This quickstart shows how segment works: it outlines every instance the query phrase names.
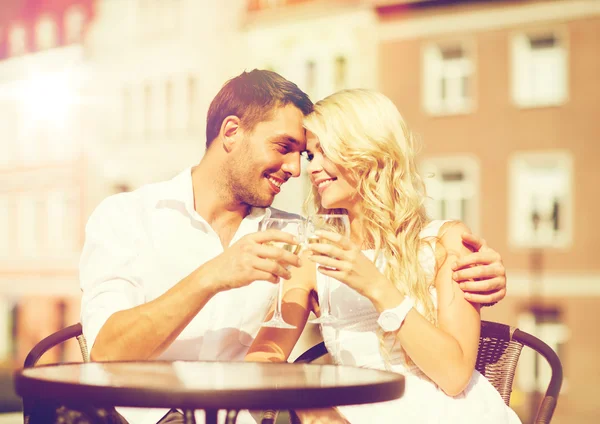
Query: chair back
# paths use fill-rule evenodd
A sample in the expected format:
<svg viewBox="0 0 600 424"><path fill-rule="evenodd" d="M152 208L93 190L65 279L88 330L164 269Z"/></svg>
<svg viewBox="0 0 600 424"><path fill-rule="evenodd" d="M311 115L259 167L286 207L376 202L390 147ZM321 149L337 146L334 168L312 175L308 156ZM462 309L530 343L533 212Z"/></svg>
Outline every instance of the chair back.
<svg viewBox="0 0 600 424"><path fill-rule="evenodd" d="M551 378L535 418L535 423L549 423L555 410L563 378L562 365L557 355L546 343L530 334L513 327L504 324L486 321L482 321L476 369L489 380L498 391L506 404L509 405L516 368L523 346L529 347L544 357L548 362L551 368Z"/></svg>
<svg viewBox="0 0 600 424"><path fill-rule="evenodd" d="M28 354L24 363L24 368L32 367L36 365L42 355L52 348L70 339L75 338L78 342L82 356L83 362L89 362L89 354L87 344L82 332L82 327L80 323L78 323L62 329L48 336L36 344Z"/></svg>
<svg viewBox="0 0 600 424"><path fill-rule="evenodd" d="M34 367L45 353L52 348L57 346L66 341L75 338L78 342L83 361L88 363L90 360L87 344L82 332L82 325L78 323L62 329L50 335L43 339L34 346L28 354L24 363L24 368ZM29 424L35 404L33 401L23 398L23 414L24 424ZM45 417L38 421L45 422Z"/></svg>
<svg viewBox="0 0 600 424"><path fill-rule="evenodd" d="M513 382L517 364L523 345L512 339L514 329L504 324L482 321L479 343L478 354L475 368L490 381L490 382L498 391L506 404L509 405Z"/></svg>

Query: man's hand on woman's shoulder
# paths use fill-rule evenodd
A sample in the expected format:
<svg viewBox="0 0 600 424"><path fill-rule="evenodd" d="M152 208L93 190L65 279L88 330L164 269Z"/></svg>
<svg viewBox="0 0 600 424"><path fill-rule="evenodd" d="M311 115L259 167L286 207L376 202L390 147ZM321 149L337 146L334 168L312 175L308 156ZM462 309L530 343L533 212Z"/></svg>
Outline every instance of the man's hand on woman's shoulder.
<svg viewBox="0 0 600 424"><path fill-rule="evenodd" d="M495 250L488 246L485 240L469 232L464 232L462 236L463 243L471 249L473 253L469 254L458 259L452 268L454 272L453 279L458 283L460 288L465 292L465 298L471 302L482 304L484 306L488 306L502 300L506 294L506 271L500 255Z"/></svg>

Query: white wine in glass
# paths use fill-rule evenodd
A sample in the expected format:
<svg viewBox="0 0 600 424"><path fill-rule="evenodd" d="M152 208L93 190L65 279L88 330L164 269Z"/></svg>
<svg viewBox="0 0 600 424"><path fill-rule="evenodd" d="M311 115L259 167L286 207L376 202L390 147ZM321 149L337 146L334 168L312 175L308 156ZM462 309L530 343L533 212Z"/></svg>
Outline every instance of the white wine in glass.
<svg viewBox="0 0 600 424"><path fill-rule="evenodd" d="M319 230L334 232L349 238L350 228L348 216L343 214L318 214L313 216L307 221L306 236L306 240L307 244L317 243L330 244L329 240L322 239L314 233ZM307 322L315 324L330 324L336 321L335 316L331 314L330 301L330 277L326 276L322 276L322 286L319 291L319 295L320 317Z"/></svg>
<svg viewBox="0 0 600 424"><path fill-rule="evenodd" d="M270 242L269 244L295 254L300 252L304 236L305 222L300 219L272 218L267 218L262 221L260 228L263 231L270 229L277 229L281 231L287 232L295 236L299 244L293 244L282 242ZM283 292L283 284L280 280L278 284L277 298L273 315L271 319L261 324L264 327L292 329L296 327L286 322L283 318L281 307Z"/></svg>
<svg viewBox="0 0 600 424"><path fill-rule="evenodd" d="M302 247L300 243L298 244L291 244L283 242L271 242L269 244L287 251L297 255L300 251Z"/></svg>

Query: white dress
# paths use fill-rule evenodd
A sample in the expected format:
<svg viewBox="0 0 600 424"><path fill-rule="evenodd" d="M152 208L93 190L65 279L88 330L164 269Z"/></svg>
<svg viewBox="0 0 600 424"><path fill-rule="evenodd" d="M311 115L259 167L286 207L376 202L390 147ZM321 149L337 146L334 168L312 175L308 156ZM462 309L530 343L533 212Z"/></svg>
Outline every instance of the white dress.
<svg viewBox="0 0 600 424"><path fill-rule="evenodd" d="M370 301L352 289L336 280L330 279L331 311L339 320L332 325L322 325L321 330L327 348L336 364L395 371L406 376L404 396L397 400L373 404L338 407L339 410L351 424L394 423L520 423L519 417L503 401L499 394L487 379L475 370L468 386L460 395L453 397L448 396L430 380L415 366L407 363L398 341L388 340L384 352L388 352L386 360L382 357L377 323L378 313ZM418 260L428 273L433 273L435 262L434 249L422 249ZM433 221L421 232L421 237L436 236L444 221ZM322 293L325 275L318 273L317 283L319 293ZM374 251L364 251L366 255L373 260ZM436 302L435 289L431 295Z"/></svg>

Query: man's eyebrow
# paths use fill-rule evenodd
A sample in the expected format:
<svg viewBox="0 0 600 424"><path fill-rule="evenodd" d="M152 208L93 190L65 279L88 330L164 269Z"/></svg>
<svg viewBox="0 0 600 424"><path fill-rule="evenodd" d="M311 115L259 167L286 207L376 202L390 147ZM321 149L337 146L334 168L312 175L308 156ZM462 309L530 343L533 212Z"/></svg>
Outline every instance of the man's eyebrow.
<svg viewBox="0 0 600 424"><path fill-rule="evenodd" d="M287 141L293 144L299 145L302 143L301 142L292 136L288 134L282 134L275 137L274 136L274 141Z"/></svg>

